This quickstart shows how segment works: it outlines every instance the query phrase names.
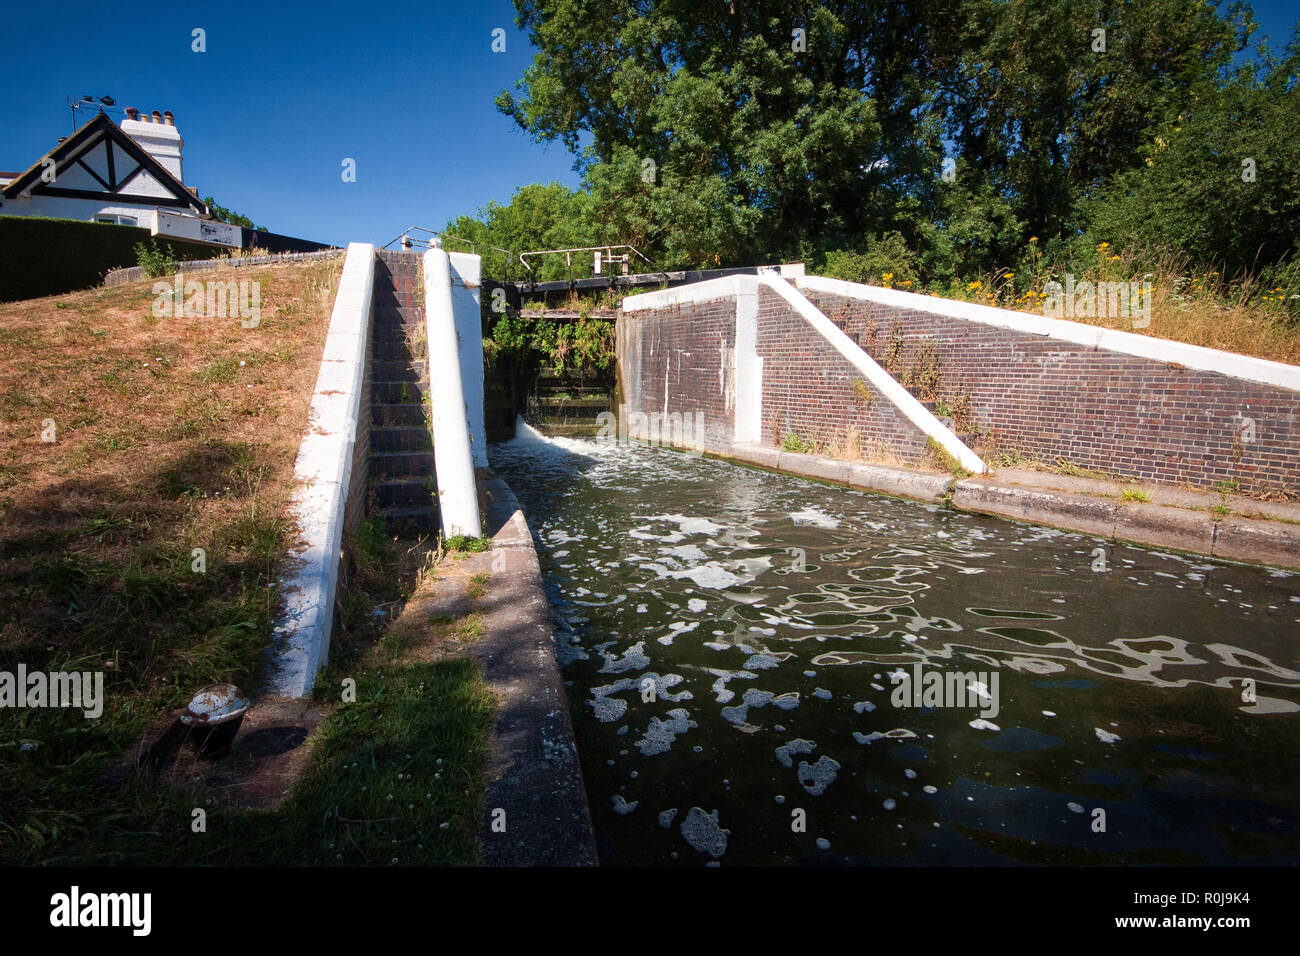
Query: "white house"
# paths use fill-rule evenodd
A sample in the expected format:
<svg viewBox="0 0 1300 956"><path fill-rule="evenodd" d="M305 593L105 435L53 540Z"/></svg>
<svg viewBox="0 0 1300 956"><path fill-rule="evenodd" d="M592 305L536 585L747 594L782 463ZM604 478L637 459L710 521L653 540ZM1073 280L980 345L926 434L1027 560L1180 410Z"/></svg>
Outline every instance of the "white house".
<svg viewBox="0 0 1300 956"><path fill-rule="evenodd" d="M182 165L183 142L171 112L143 114L129 107L120 126L102 112L64 139L23 173L0 173L0 215L89 220L149 228L155 234L224 246L241 246L240 228L212 220L208 207L198 198L196 189L184 185Z"/></svg>

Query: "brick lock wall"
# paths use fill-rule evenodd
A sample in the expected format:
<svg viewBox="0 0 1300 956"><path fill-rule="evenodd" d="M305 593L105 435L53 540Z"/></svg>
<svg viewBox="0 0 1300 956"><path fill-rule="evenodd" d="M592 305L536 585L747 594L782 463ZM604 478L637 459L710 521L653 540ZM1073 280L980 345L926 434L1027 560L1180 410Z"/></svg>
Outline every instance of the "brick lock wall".
<svg viewBox="0 0 1300 956"><path fill-rule="evenodd" d="M1076 465L1166 482L1186 482L1205 487L1236 478L1244 491L1300 490L1300 395L1292 391L1154 360L1106 351L945 316L808 291L808 298L826 314L848 319L848 330L859 334L880 363L895 322L905 342L899 368L908 368L922 339L933 341L942 375L942 391L948 398L961 382L970 390L973 413L984 441L994 432L998 447L1047 463L1063 458ZM1255 441L1242 443L1240 415L1255 422Z"/></svg>
<svg viewBox="0 0 1300 956"><path fill-rule="evenodd" d="M864 450L874 445L907 461L918 461L927 454L926 436L872 386L811 325L772 290L760 284L758 300L758 353L763 359L763 445L779 445L787 432L794 432L802 439L834 444L843 452L852 435L857 435ZM855 393L854 382L862 382L872 397L868 402Z"/></svg>
<svg viewBox="0 0 1300 956"><path fill-rule="evenodd" d="M663 413L667 394L667 412L689 417L689 428L694 429L696 412L702 413L706 436L711 442L730 443L734 424L734 370L731 365L735 344L736 299L732 297L711 302L685 304L644 312L622 313L617 317L621 399L631 411Z"/></svg>
<svg viewBox="0 0 1300 956"><path fill-rule="evenodd" d="M351 469L345 509L345 528L352 531L365 515L369 478L371 402L371 369L370 350L368 347L365 360ZM372 314L370 334L373 334L373 312Z"/></svg>

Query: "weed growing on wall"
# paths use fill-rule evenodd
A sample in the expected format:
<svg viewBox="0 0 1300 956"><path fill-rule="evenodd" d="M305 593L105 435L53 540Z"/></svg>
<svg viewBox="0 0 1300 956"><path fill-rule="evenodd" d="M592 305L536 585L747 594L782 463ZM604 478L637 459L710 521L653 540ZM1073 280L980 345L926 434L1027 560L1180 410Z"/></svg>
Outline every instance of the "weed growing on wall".
<svg viewBox="0 0 1300 956"><path fill-rule="evenodd" d="M170 244L159 245L156 238L151 238L147 245L143 242L137 243L134 247L137 263L142 269L146 277L153 278L169 275L176 270L177 258L176 252Z"/></svg>

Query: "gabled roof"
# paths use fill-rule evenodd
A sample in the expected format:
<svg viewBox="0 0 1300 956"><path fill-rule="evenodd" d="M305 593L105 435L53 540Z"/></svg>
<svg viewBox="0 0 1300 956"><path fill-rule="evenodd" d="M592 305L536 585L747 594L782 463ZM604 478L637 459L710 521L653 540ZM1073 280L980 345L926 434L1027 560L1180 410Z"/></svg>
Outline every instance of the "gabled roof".
<svg viewBox="0 0 1300 956"><path fill-rule="evenodd" d="M185 185L149 154L104 113L100 113L0 190L6 198L13 199L22 194L111 201L119 204L191 208L201 215L209 215L209 209ZM161 195L132 191L133 182L141 184L150 180L160 188ZM55 182L47 182L42 177L48 159L54 162ZM58 184L69 179L88 189ZM88 160L97 160L98 172Z"/></svg>

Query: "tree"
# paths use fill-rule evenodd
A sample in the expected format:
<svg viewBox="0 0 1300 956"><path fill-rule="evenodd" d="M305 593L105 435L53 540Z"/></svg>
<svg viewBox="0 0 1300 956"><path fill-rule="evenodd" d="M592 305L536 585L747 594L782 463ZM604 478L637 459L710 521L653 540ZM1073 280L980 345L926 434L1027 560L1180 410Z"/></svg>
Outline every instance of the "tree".
<svg viewBox="0 0 1300 956"><path fill-rule="evenodd" d="M264 226L255 226L252 220L244 216L217 204L213 197L208 197L203 200L215 220L230 224L260 231L270 231Z"/></svg>
<svg viewBox="0 0 1300 956"><path fill-rule="evenodd" d="M1245 4L1191 0L827 0L816 2L660 0L515 0L519 22L539 51L513 90L501 93L496 105L536 139L561 141L574 152L585 182L575 204L589 218L585 233L609 241L644 241L648 255L666 265L748 264L795 256L813 259L830 250L864 248L891 232L903 236L933 275L983 271L1012 261L1030 235L1058 245L1078 238L1090 215L1104 215L1098 198L1141 182L1158 130L1170 131L1189 116L1209 129L1232 118L1237 105L1217 95L1230 84L1233 55L1244 49L1256 24ZM1186 164L1163 186L1172 196L1197 170Z"/></svg>
<svg viewBox="0 0 1300 956"><path fill-rule="evenodd" d="M1162 124L1143 151L1143 164L1119 176L1084 207L1090 236L1114 242L1120 239L1155 250L1182 254L1195 264L1215 264L1227 278L1273 266L1300 253L1300 86L1300 36L1296 32L1281 59L1261 51L1261 63L1243 65L1225 85L1202 84L1183 113Z"/></svg>

